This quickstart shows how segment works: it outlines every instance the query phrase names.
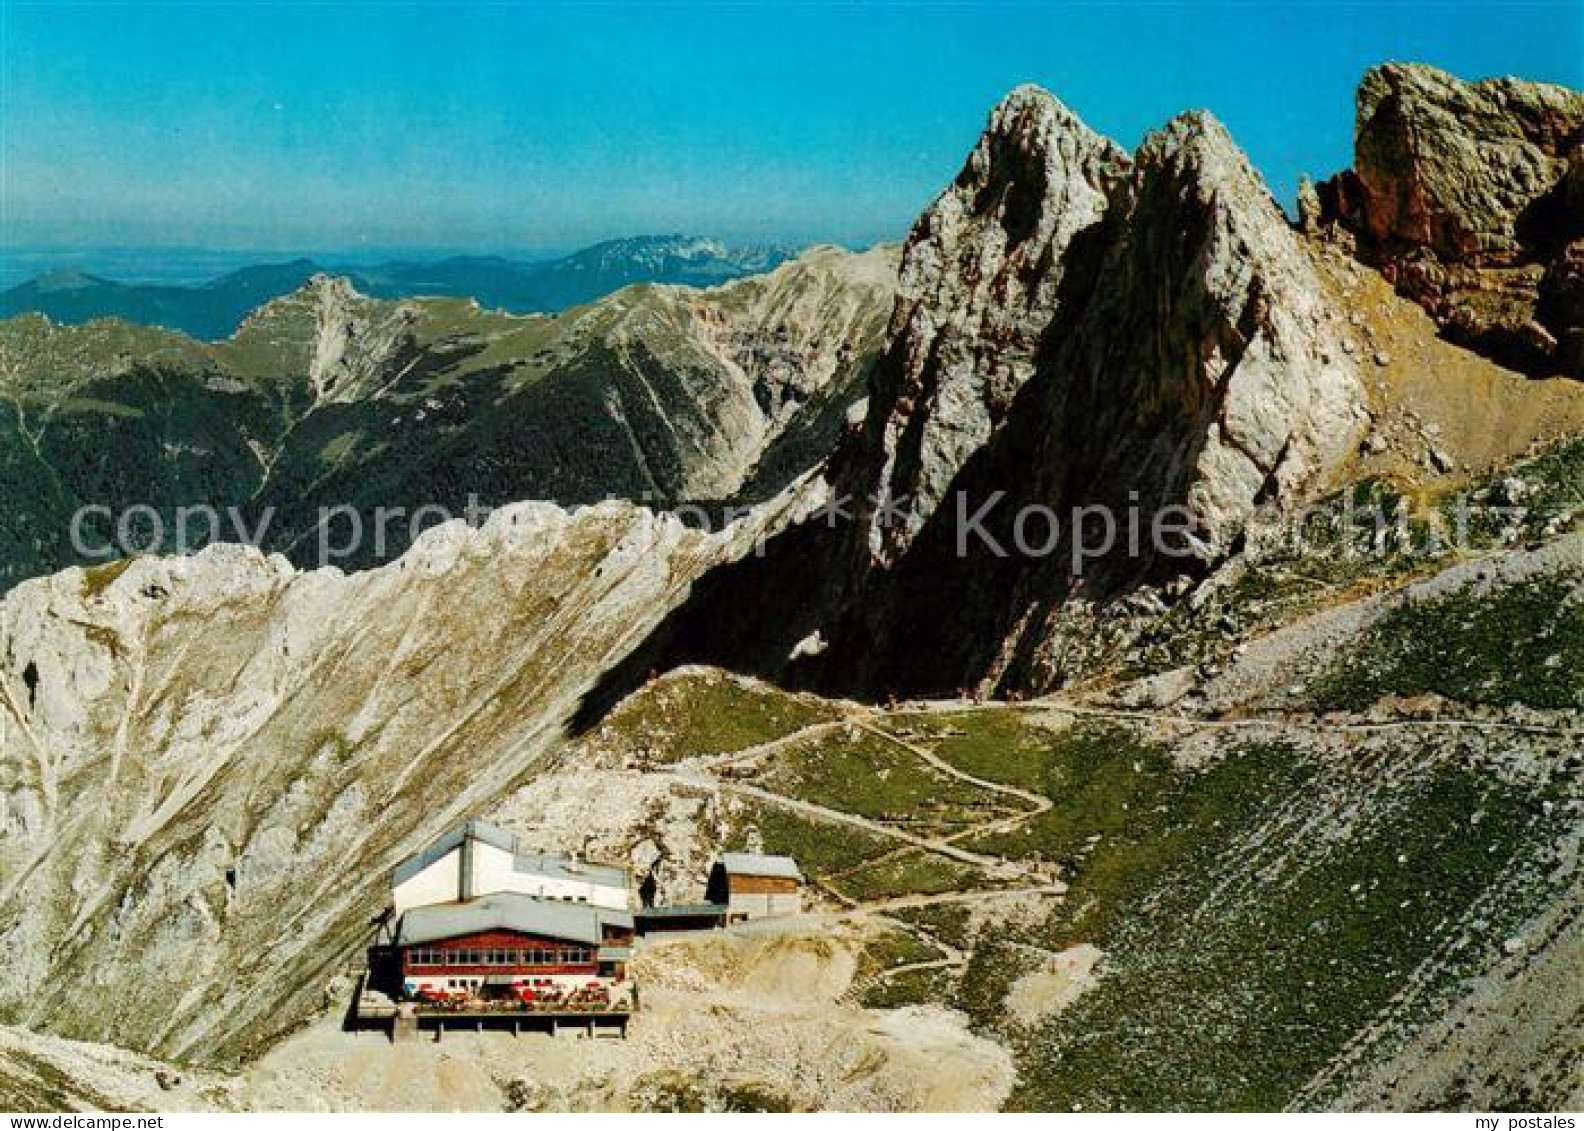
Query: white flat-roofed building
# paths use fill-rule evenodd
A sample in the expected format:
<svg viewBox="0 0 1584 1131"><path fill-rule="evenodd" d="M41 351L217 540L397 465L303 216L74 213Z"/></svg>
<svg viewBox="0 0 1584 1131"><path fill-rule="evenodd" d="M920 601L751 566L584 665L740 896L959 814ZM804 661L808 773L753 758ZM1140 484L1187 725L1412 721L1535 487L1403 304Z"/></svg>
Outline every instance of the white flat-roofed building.
<svg viewBox="0 0 1584 1131"><path fill-rule="evenodd" d="M399 864L392 875L393 904L398 917L415 908L447 903L465 902L500 893L514 893L542 900L569 902L625 911L632 907L631 885L625 869L590 864L567 857L521 853L513 833L477 819L450 831L429 847Z"/></svg>

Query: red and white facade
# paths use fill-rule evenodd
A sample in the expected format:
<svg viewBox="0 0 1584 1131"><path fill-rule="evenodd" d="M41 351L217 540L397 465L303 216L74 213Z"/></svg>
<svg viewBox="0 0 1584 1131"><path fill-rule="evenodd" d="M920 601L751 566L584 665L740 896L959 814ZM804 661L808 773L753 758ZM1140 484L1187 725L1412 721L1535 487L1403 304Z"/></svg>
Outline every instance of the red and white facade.
<svg viewBox="0 0 1584 1131"><path fill-rule="evenodd" d="M491 1008L487 1002L534 1009L620 1009L633 998L626 971L635 933L623 871L591 867L555 857L523 857L505 832L476 822L458 829L398 868L392 883L396 917L392 937L399 996L437 1003L464 1001L472 1008Z"/></svg>
<svg viewBox="0 0 1584 1131"><path fill-rule="evenodd" d="M599 986L613 999L622 996L632 939L631 928L608 924L599 943L507 929L489 930L400 946L404 991L408 996L440 998L487 993L531 1002L567 996Z"/></svg>

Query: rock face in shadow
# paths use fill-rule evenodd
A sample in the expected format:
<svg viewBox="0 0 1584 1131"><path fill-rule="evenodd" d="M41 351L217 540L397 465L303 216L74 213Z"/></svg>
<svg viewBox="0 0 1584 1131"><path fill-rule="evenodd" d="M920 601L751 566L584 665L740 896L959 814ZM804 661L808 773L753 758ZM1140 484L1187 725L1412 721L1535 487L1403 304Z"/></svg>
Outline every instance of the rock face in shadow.
<svg viewBox="0 0 1584 1131"><path fill-rule="evenodd" d="M955 184L919 219L906 246L890 344L872 383L867 420L849 432L829 468L836 494L852 496L855 522L824 538L808 530L786 534L767 559L738 566L748 590L777 591L790 573L822 570L823 621L804 602L786 619L800 634L821 633L799 663L809 679L830 689L867 694L997 687L1004 690L1049 688L1070 674L1070 610L1112 598L1136 583L1206 570L1243 545L1251 529L1302 499L1350 454L1363 423L1362 384L1304 245L1224 129L1206 113L1184 114L1150 137L1133 158L1091 132L1052 96L1024 87L1001 103ZM1079 510L1086 516L1082 547L1073 534Z"/></svg>
<svg viewBox="0 0 1584 1131"><path fill-rule="evenodd" d="M1354 167L1320 186L1321 220L1336 222L1354 235L1360 256L1379 266L1404 294L1424 306L1452 339L1536 376L1561 372L1584 378L1584 94L1554 85L1503 78L1470 83L1425 65L1388 64L1367 73L1358 92Z"/></svg>

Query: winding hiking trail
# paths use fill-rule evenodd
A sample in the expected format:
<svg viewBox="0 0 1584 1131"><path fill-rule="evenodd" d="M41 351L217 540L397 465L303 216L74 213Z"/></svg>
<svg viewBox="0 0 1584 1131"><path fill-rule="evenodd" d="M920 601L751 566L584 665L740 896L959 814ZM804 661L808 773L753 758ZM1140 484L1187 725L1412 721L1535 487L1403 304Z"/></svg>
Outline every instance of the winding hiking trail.
<svg viewBox="0 0 1584 1131"><path fill-rule="evenodd" d="M1065 693L1019 700L913 700L898 705L893 714L951 715L990 712L1045 710L1077 716L1166 725L1191 729L1229 729L1275 727L1365 733L1410 729L1467 729L1514 732L1548 737L1577 738L1581 732L1577 727L1508 720L1449 716L1444 717L1379 719L1348 717L1342 711L1310 716L1299 712L1265 712L1229 717L1194 714L1180 711L1098 705Z"/></svg>
<svg viewBox="0 0 1584 1131"><path fill-rule="evenodd" d="M856 724L860 730L880 738L908 751L939 771L975 787L1015 798L1034 806L1031 811L992 824L1012 822L1011 827L1049 810L1055 803L1045 795L970 774L937 755L933 751L867 722L860 721ZM988 831L991 826L987 825L964 833L955 834L951 839L957 839L973 832Z"/></svg>
<svg viewBox="0 0 1584 1131"><path fill-rule="evenodd" d="M957 766L920 740L892 732L881 720L912 715L944 716L1006 711L1043 712L1184 730L1243 730L1273 727L1366 733L1421 729L1507 731L1576 740L1579 731L1541 719L1516 720L1452 717L1378 719L1368 717L1269 712L1227 718L1174 710L1112 706L1064 693L1022 701L956 699L913 701L888 709L855 703L843 704L839 715L808 724L770 740L740 750L688 760L670 767L679 784L737 795L821 821L850 827L895 842L896 848L857 865L863 869L920 851L973 867L1004 884L870 899L856 898L841 890L842 872L824 878L816 884L838 907L815 915L835 921L875 921L911 935L941 957L902 962L854 982L842 999L858 1005L868 992L893 979L932 970L962 972L971 953L952 944L922 923L892 917L895 912L938 906L972 907L1031 898L1062 898L1068 887L1048 864L972 850L963 845L1004 834L1050 811L1057 802L1043 793L977 775ZM999 814L941 835L923 835L888 822L782 793L734 776L731 772L773 763L777 757L802 745L844 733L858 732L903 751L933 772L1005 801L1017 811Z"/></svg>
<svg viewBox="0 0 1584 1131"><path fill-rule="evenodd" d="M927 945L943 957L897 964L853 983L841 998L857 1005L869 990L900 976L935 969L962 972L972 955L919 924L889 917L892 912L943 905L970 906L1026 898L1061 898L1067 886L1047 870L1024 860L970 851L957 843L977 837L1002 834L1049 811L1056 804L1049 796L968 773L923 745L893 733L874 722L875 710L855 706L837 718L820 721L741 750L691 760L673 767L670 773L683 785L736 794L826 822L849 826L898 842L898 849L864 861L864 868L916 849L981 869L987 876L1023 880L1023 885L958 889L943 893L903 895L869 900L853 899L828 880L817 886L843 907L817 916L839 921L880 920ZM722 776L719 771L765 762L803 743L855 729L902 750L937 773L1015 803L1018 812L975 823L944 836L923 836L881 821Z"/></svg>
<svg viewBox="0 0 1584 1131"><path fill-rule="evenodd" d="M921 836L874 819L832 808L737 781L722 780L686 770L679 770L675 776L683 783L696 788L710 788L752 798L820 820L852 826L873 834L902 841L910 846L946 856L958 862L993 870L1003 870L1016 862L963 849L949 843L945 839Z"/></svg>

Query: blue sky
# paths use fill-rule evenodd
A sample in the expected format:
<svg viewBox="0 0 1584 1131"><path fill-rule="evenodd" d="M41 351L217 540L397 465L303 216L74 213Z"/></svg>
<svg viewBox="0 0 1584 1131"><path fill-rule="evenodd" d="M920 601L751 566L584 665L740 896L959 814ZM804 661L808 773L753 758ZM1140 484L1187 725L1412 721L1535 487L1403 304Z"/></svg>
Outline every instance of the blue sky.
<svg viewBox="0 0 1584 1131"><path fill-rule="evenodd" d="M1508 73L1584 86L1584 4L1561 4L825 3L796 4L258 3L0 2L2 245L164 245L313 250L395 247L554 249L637 232L690 231L743 239L865 243L901 237L913 217L956 172L996 99L1020 81L1046 85L1096 128L1129 146L1183 108L1208 107L1225 122L1285 202L1300 172L1327 174L1348 163L1354 85L1366 66L1387 58L1427 60L1469 77Z"/></svg>

